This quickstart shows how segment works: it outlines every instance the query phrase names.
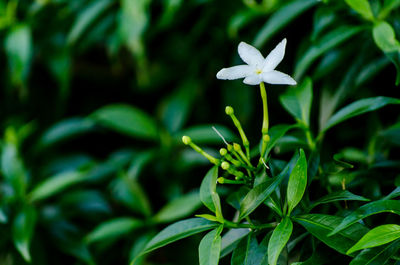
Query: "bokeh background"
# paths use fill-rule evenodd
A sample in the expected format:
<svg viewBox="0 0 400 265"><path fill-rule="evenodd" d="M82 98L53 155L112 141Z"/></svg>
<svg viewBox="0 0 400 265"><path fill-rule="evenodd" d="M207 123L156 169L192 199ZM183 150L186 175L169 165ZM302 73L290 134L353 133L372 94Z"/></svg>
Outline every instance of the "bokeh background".
<svg viewBox="0 0 400 265"><path fill-rule="evenodd" d="M299 83L308 76L313 81L314 101L312 112L312 129L315 134L335 109L357 99L373 96L399 97L395 71L400 69L400 49L385 50L374 35L372 19L343 1L283 0L60 0L2 0L0 4L0 155L0 264L126 264L141 251L148 240L168 223L203 211L198 196L198 188L208 168L208 161L180 143L181 136L185 134L214 155L223 142L210 128L215 125L228 140L237 139L234 128L224 113L225 105L233 106L252 143L259 141L262 116L259 88L245 85L240 81L220 81L214 76L221 68L242 63L237 54L237 46L241 40L254 45L265 55L283 38L288 39L285 58L277 69L293 76ZM349 145L362 166L368 167L369 139L379 131L384 139L395 146L399 145L399 127L390 128L399 118L398 108L390 108L347 122L327 134L322 153L328 156ZM165 248L141 260L142 264L196 264L198 237L194 237ZM376 19L388 22L398 39L400 31L400 1L369 1ZM267 86L269 100L271 125L294 122L279 103L279 95L285 91L285 86ZM283 139L275 150L275 155L286 159L297 144L295 134ZM379 198L383 191L370 185L370 193ZM398 152L390 151L392 158L398 158ZM382 40L389 40L390 32ZM392 183L394 178L383 180Z"/></svg>

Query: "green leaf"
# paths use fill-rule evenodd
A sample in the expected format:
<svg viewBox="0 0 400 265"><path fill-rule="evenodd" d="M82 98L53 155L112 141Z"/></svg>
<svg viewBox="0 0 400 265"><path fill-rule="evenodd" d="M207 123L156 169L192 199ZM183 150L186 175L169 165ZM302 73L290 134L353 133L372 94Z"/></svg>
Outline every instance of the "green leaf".
<svg viewBox="0 0 400 265"><path fill-rule="evenodd" d="M308 214L294 217L293 216L293 220L301 225L309 232L330 247L343 254L346 254L347 250L351 248L351 246L357 242L362 236L368 232L368 229L362 225L357 223L351 226L335 235L331 237L327 235L344 219L340 217L321 214Z"/></svg>
<svg viewBox="0 0 400 265"><path fill-rule="evenodd" d="M288 241L292 233L293 228L293 224L289 217L285 217L277 227L275 228L269 241L268 248L268 261L270 265L276 265L280 254Z"/></svg>
<svg viewBox="0 0 400 265"><path fill-rule="evenodd" d="M36 215L35 209L29 206L25 206L16 216L13 221L12 228L12 235L14 244L16 248L23 257L25 261L30 262L31 260L30 249L29 251L31 241L33 236L36 219Z"/></svg>
<svg viewBox="0 0 400 265"><path fill-rule="evenodd" d="M260 47L266 43L274 34L278 33L280 29L281 29L287 25L293 20L301 14L319 2L318 0L296 0L288 3L284 5L278 10L273 13L273 14L260 30L256 36L253 42L254 46Z"/></svg>
<svg viewBox="0 0 400 265"><path fill-rule="evenodd" d="M134 229L138 229L144 225L143 221L137 219L126 217L117 218L111 219L98 225L86 236L85 241L88 243L92 243L97 242L106 241L118 238L125 235L129 235Z"/></svg>
<svg viewBox="0 0 400 265"><path fill-rule="evenodd" d="M205 236L203 238L200 243L199 248L199 264L202 265L218 265L220 255L221 247L221 240L222 240L220 235L222 231L224 225L220 225L219 227L210 232Z"/></svg>
<svg viewBox="0 0 400 265"><path fill-rule="evenodd" d="M234 228L236 229L231 229L226 233L222 236L222 240L221 253L220 258L224 257L233 251L237 246L242 239L250 233L250 230L246 228L240 228L238 229Z"/></svg>
<svg viewBox="0 0 400 265"><path fill-rule="evenodd" d="M309 124L311 106L312 102L313 93L312 88L312 81L310 78L306 78L299 86L295 86L288 89L285 93L280 96L280 102L284 107L296 120L301 121L308 127L310 123Z"/></svg>
<svg viewBox="0 0 400 265"><path fill-rule="evenodd" d="M300 80L314 61L320 56L326 52L334 48L352 37L358 33L363 29L362 27L346 26L341 26L336 28L319 39L319 41L315 43L305 52L297 63L295 69L294 80Z"/></svg>
<svg viewBox="0 0 400 265"><path fill-rule="evenodd" d="M314 208L315 207L321 204L331 203L331 202L347 200L345 201L370 201L370 200L364 197L356 195L347 190L342 190L344 191L339 191L331 193L319 199L314 202L307 208L307 212Z"/></svg>
<svg viewBox="0 0 400 265"><path fill-rule="evenodd" d="M350 263L349 265L377 265L386 264L386 263L400 248L400 240L397 240L392 243L384 246L372 248L373 249L365 249L360 252Z"/></svg>
<svg viewBox="0 0 400 265"><path fill-rule="evenodd" d="M216 189L218 174L218 168L219 167L215 166L213 168L209 170L202 182L201 184L200 191L200 198L204 205L209 209L217 215L215 216L219 219L222 218L222 215L220 199L218 193L217 194Z"/></svg>
<svg viewBox="0 0 400 265"><path fill-rule="evenodd" d="M400 99L393 98L387 97L373 97L371 98L362 99L352 103L336 112L327 122L324 127L322 131L323 132L327 131L330 128L342 122L359 115L379 109L387 105L392 104L400 104Z"/></svg>
<svg viewBox="0 0 400 265"><path fill-rule="evenodd" d="M249 235L241 240L235 249L232 255L231 261L231 265L250 265L254 264L261 265L267 265L267 258L268 240L270 237L270 233L266 236L260 244L258 244L256 236L254 233L250 233Z"/></svg>
<svg viewBox="0 0 400 265"><path fill-rule="evenodd" d="M32 202L47 199L47 198L56 194L70 187L71 186L87 180L87 178L82 172L63 172L56 175L45 180L39 184L33 189L29 195L30 201Z"/></svg>
<svg viewBox="0 0 400 265"><path fill-rule="evenodd" d="M158 140L158 130L156 122L147 114L141 110L136 108L132 106L121 104L116 104L103 107L93 113L91 116L93 119L102 125L116 131L136 138Z"/></svg>
<svg viewBox="0 0 400 265"><path fill-rule="evenodd" d="M40 139L39 145L43 148L47 147L53 145L66 139L89 132L93 130L95 126L94 122L88 119L78 118L70 118L57 123L49 128L45 132Z"/></svg>
<svg viewBox="0 0 400 265"><path fill-rule="evenodd" d="M305 191L307 184L307 161L303 150L301 148L300 152L300 156L290 175L287 190L288 216L296 206L301 200Z"/></svg>
<svg viewBox="0 0 400 265"><path fill-rule="evenodd" d="M346 3L353 9L363 17L368 20L372 21L374 20L374 16L370 5L368 1L369 0L345 0Z"/></svg>
<svg viewBox="0 0 400 265"><path fill-rule="evenodd" d="M198 233L218 227L218 223L208 221L202 218L192 218L177 222L167 227L160 232L147 244L145 250L141 253L144 254L150 252L171 243Z"/></svg>
<svg viewBox="0 0 400 265"><path fill-rule="evenodd" d="M252 212L270 196L272 192L276 189L283 180L287 176L290 169L294 163L294 161L297 161L297 156L295 155L292 159L286 166L279 175L260 184L251 189L244 198L240 204L240 214L239 219L242 219L248 216Z"/></svg>
<svg viewBox="0 0 400 265"><path fill-rule="evenodd" d="M17 86L24 86L29 74L30 68L33 52L32 34L29 26L24 24L19 24L14 26L13 26L7 34L4 40L5 49L8 60L9 69L11 74L12 83Z"/></svg>
<svg viewBox="0 0 400 265"><path fill-rule="evenodd" d="M392 62L395 66L397 70L396 85L400 84L400 42L396 39L395 32L392 26L388 23L384 21L380 21L375 24L373 28L373 37L376 44L385 54Z"/></svg>
<svg viewBox="0 0 400 265"><path fill-rule="evenodd" d="M198 144L220 144L224 142L220 137L212 128L213 126L222 134L226 141L230 142L235 141L236 137L234 133L226 127L218 125L213 125L197 125L183 130L178 133L175 138L177 142L181 142L182 136L186 135L191 137L192 141Z"/></svg>
<svg viewBox="0 0 400 265"><path fill-rule="evenodd" d="M186 217L192 213L200 207L201 203L198 190L181 196L173 200L166 205L153 217L156 222L169 222Z"/></svg>
<svg viewBox="0 0 400 265"><path fill-rule="evenodd" d="M381 199L383 200L389 200L400 196L400 187L396 187L395 190L394 190L389 194L385 197Z"/></svg>
<svg viewBox="0 0 400 265"><path fill-rule="evenodd" d="M135 212L139 212L145 216L150 216L152 211L149 201L146 194L140 184L136 181L129 178L124 174L119 174L118 178L115 179L111 184L111 192L115 200L125 205Z"/></svg>
<svg viewBox="0 0 400 265"><path fill-rule="evenodd" d="M385 0L383 6L379 12L379 18L381 18L383 19L390 14L391 11L394 10L400 6L400 1L398 0Z"/></svg>
<svg viewBox="0 0 400 265"><path fill-rule="evenodd" d="M68 44L75 44L87 30L104 11L109 7L110 7L113 1L107 0L100 0L98 1L93 1L77 16L75 21L67 37Z"/></svg>
<svg viewBox="0 0 400 265"><path fill-rule="evenodd" d="M387 212L396 214L400 216L400 201L394 200L381 200L377 201L371 202L362 206L344 218L342 222L334 229L330 235L333 235L339 232L353 224L369 216L380 213Z"/></svg>
<svg viewBox="0 0 400 265"><path fill-rule="evenodd" d="M376 247L390 242L400 238L400 226L395 224L385 224L387 225L382 225L375 228L371 230L366 234L352 247L348 250L346 254L349 254L362 249Z"/></svg>

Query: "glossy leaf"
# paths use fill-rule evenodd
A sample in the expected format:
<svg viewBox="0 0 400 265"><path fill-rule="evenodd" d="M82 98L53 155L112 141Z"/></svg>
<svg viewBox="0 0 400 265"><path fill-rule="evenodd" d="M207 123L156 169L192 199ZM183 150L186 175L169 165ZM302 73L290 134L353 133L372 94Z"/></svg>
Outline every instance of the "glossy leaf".
<svg viewBox="0 0 400 265"><path fill-rule="evenodd" d="M346 254L347 250L351 248L360 238L368 232L367 228L360 224L356 223L335 235L329 237L328 235L336 226L339 223L343 220L343 218L335 216L320 214L307 214L294 217L293 220L303 226L307 231L330 247L343 254Z"/></svg>
<svg viewBox="0 0 400 265"><path fill-rule="evenodd" d="M200 207L201 203L198 190L181 196L173 200L167 204L153 217L156 222L169 222L186 217L192 213Z"/></svg>
<svg viewBox="0 0 400 265"><path fill-rule="evenodd" d="M301 121L307 126L309 126L310 114L311 107L313 94L312 87L312 81L310 78L306 78L300 85L288 89L285 93L280 96L280 102L284 107L296 120Z"/></svg>
<svg viewBox="0 0 400 265"><path fill-rule="evenodd" d="M268 260L270 265L276 265L280 254L288 241L292 233L293 228L293 224L289 217L285 217L274 230L268 244Z"/></svg>
<svg viewBox="0 0 400 265"><path fill-rule="evenodd" d="M288 216L301 200L305 191L307 184L307 162L304 151L301 148L299 158L294 167L290 175L287 190Z"/></svg>
<svg viewBox="0 0 400 265"><path fill-rule="evenodd" d="M387 225L382 225L375 228L371 230L366 234L353 246L347 252L347 254L350 254L361 249L370 248L382 245L393 241L400 238L400 226L393 224L385 224Z"/></svg>
<svg viewBox="0 0 400 265"><path fill-rule="evenodd" d="M111 219L105 222L101 223L96 227L86 236L85 241L89 243L99 242L106 241L118 238L122 236L128 236L134 229L138 229L144 225L143 221L137 219L124 217L117 218Z"/></svg>
<svg viewBox="0 0 400 265"><path fill-rule="evenodd" d="M150 252L171 243L198 233L218 227L218 223L213 222L200 218L192 218L177 222L167 227L160 232L147 244L145 249L142 254Z"/></svg>
<svg viewBox="0 0 400 265"><path fill-rule="evenodd" d="M274 126L269 130L269 132L268 133L270 137L270 140L267 145L266 153L264 157L266 159L271 151L276 145L279 140L280 139L290 130L297 127L297 125L291 125L282 124Z"/></svg>
<svg viewBox="0 0 400 265"><path fill-rule="evenodd" d="M258 244L257 239L254 233L250 233L249 235L242 239L238 245L235 249L232 255L231 261L231 265L253 265L251 264L267 265L267 258L268 240L263 239L263 241ZM270 239L270 234L266 235L266 239Z"/></svg>
<svg viewBox="0 0 400 265"><path fill-rule="evenodd" d="M245 228L236 229L235 227L235 229L231 229L226 233L222 236L222 240L221 253L220 258L224 257L230 253L236 248L240 241L250 233L249 229Z"/></svg>
<svg viewBox="0 0 400 265"><path fill-rule="evenodd" d="M150 139L154 140L158 139L158 129L156 124L152 117L147 114L141 110L135 107L127 105L119 104L114 104L103 107L93 113L91 117L100 124L115 131L126 134L133 137L143 139Z"/></svg>
<svg viewBox="0 0 400 265"><path fill-rule="evenodd" d="M204 205L213 212L215 213L217 218L222 218L222 215L220 199L218 193L217 194L216 189L218 174L218 167L214 166L211 170L209 170L202 182L201 184L200 191L200 198Z"/></svg>
<svg viewBox="0 0 400 265"><path fill-rule="evenodd" d="M344 218L342 222L334 229L330 235L333 235L355 223L369 216L380 213L387 212L396 214L400 216L400 201L392 200L382 200L378 201L371 202L362 206Z"/></svg>
<svg viewBox="0 0 400 265"><path fill-rule="evenodd" d="M384 246L367 249L362 250L350 263L349 265L376 265L387 264L384 262L387 262L400 248L400 240L399 240L394 241L394 242Z"/></svg>
<svg viewBox="0 0 400 265"><path fill-rule="evenodd" d="M219 227L215 229L210 232L205 236L203 238L200 243L199 248L199 264L202 265L218 265L220 255L221 247L221 239L222 241L220 234L222 232L223 226L224 225L220 225Z"/></svg>
<svg viewBox="0 0 400 265"><path fill-rule="evenodd" d="M266 23L261 29L256 36L253 43L256 47L260 47L264 45L267 41L271 39L271 37L297 17L304 12L319 2L316 0L295 0L297 1L292 1L284 5L271 16Z"/></svg>
<svg viewBox="0 0 400 265"><path fill-rule="evenodd" d="M330 128L336 125L349 119L360 115L369 112L379 109L387 105L392 104L400 104L400 100L395 98L385 97L375 97L371 98L362 99L352 103L336 112L327 122L324 127L322 131L324 132Z"/></svg>
<svg viewBox="0 0 400 265"><path fill-rule="evenodd" d="M307 210L308 211L321 204L331 203L331 202L347 200L345 201L370 201L370 200L364 197L357 195L354 194L347 190L343 190L345 191L339 191L331 193L317 200L310 205Z"/></svg>

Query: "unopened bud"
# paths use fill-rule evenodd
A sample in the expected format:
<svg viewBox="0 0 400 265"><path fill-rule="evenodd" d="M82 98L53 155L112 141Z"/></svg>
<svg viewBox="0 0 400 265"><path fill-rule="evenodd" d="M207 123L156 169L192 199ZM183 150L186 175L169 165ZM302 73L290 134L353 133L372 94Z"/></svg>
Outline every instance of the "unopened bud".
<svg viewBox="0 0 400 265"><path fill-rule="evenodd" d="M230 106L226 106L225 111L227 115L233 115L234 113L234 109Z"/></svg>
<svg viewBox="0 0 400 265"><path fill-rule="evenodd" d="M223 177L219 177L217 180L218 183L223 184L225 179Z"/></svg>
<svg viewBox="0 0 400 265"><path fill-rule="evenodd" d="M221 163L221 168L224 170L228 170L230 166L231 165L227 162L225 161Z"/></svg>
<svg viewBox="0 0 400 265"><path fill-rule="evenodd" d="M183 136L182 138L182 142L186 145L190 144L191 142L191 138L187 136Z"/></svg>
<svg viewBox="0 0 400 265"><path fill-rule="evenodd" d="M239 144L235 143L233 145L234 150L238 152L241 151L241 146Z"/></svg>
<svg viewBox="0 0 400 265"><path fill-rule="evenodd" d="M268 134L264 134L263 137L263 141L265 142L269 142L270 140L270 136Z"/></svg>
<svg viewBox="0 0 400 265"><path fill-rule="evenodd" d="M221 148L220 151L219 150L221 156L225 156L227 153L227 149L223 148Z"/></svg>

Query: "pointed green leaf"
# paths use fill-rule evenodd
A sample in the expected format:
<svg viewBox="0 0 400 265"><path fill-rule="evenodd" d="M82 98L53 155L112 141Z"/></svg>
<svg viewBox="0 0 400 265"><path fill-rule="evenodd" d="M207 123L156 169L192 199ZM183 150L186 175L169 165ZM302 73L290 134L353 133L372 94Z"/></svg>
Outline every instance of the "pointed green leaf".
<svg viewBox="0 0 400 265"><path fill-rule="evenodd" d="M263 241L258 244L256 236L254 233L250 233L249 235L241 240L235 249L232 255L231 261L231 265L251 265L255 264L262 265L267 265L267 258L268 240L271 234L269 233L263 240Z"/></svg>
<svg viewBox="0 0 400 265"><path fill-rule="evenodd" d="M362 99L352 103L336 112L327 122L324 127L322 131L324 132L330 128L342 122L359 115L379 109L387 105L392 104L400 104L400 99L393 98L387 97L375 97L371 98Z"/></svg>
<svg viewBox="0 0 400 265"><path fill-rule="evenodd" d="M267 144L266 155L265 153L264 159L266 159L271 151L275 146L279 139L280 139L290 130L297 127L297 125L293 125L282 124L274 126L271 128L270 128L268 133L270 137L270 140Z"/></svg>
<svg viewBox="0 0 400 265"><path fill-rule="evenodd" d="M100 124L108 128L127 135L138 138L143 139L150 139L154 140L158 139L158 130L157 125L153 118L146 113L139 109L135 107L129 105L121 104L113 104L101 108L94 112L91 117Z"/></svg>
<svg viewBox="0 0 400 265"><path fill-rule="evenodd" d="M355 223L369 216L385 212L393 213L399 215L400 215L400 201L394 200L382 200L378 201L371 202L362 206L344 218L342 222L334 229L330 235L333 235Z"/></svg>
<svg viewBox="0 0 400 265"><path fill-rule="evenodd" d="M281 8L274 12L261 29L256 36L253 42L255 47L260 47L264 45L271 37L297 17L304 12L319 2L318 0L294 0L296 1L291 1L281 7Z"/></svg>
<svg viewBox="0 0 400 265"><path fill-rule="evenodd" d="M186 217L191 214L201 206L201 203L198 190L181 196L173 200L166 205L153 217L156 222L169 222Z"/></svg>
<svg viewBox="0 0 400 265"><path fill-rule="evenodd" d="M394 242L384 246L376 247L362 250L351 262L349 265L379 265L386 264L386 263L400 248L400 240L399 240L394 241Z"/></svg>
<svg viewBox="0 0 400 265"><path fill-rule="evenodd" d="M198 233L218 227L218 223L208 221L202 218L191 218L184 220L180 221L168 226L160 232L147 244L143 254L150 252L171 243Z"/></svg>
<svg viewBox="0 0 400 265"><path fill-rule="evenodd" d="M211 170L209 170L202 182L201 184L200 191L200 198L204 205L216 214L217 218L222 218L222 214L220 200L218 193L217 194L216 189L218 174L218 167L214 166Z"/></svg>
<svg viewBox="0 0 400 265"><path fill-rule="evenodd" d="M343 190L343 191L334 192L327 195L317 200L310 205L307 209L307 211L311 211L313 208L321 204L331 203L331 202L347 200L348 201L370 201L370 200L364 197L356 195L347 190Z"/></svg>
<svg viewBox="0 0 400 265"><path fill-rule="evenodd" d="M400 238L400 226L395 224L385 224L387 225L382 225L375 228L371 230L366 234L353 246L348 250L346 254L350 254L356 251L367 248L371 248L385 244L393 241Z"/></svg>
<svg viewBox="0 0 400 265"><path fill-rule="evenodd" d="M124 217L117 218L111 219L105 222L101 223L96 227L86 236L85 241L91 243L101 241L105 241L118 238L122 236L127 235L135 229L141 228L144 224L143 221L137 219Z"/></svg>
<svg viewBox="0 0 400 265"><path fill-rule="evenodd" d="M356 223L335 235L330 237L327 235L344 219L341 217L333 216L321 214L307 214L305 215L298 216L291 218L296 222L303 226L307 231L330 247L343 254L346 254L347 250L359 240L362 236L368 232L367 228L360 224Z"/></svg>
<svg viewBox="0 0 400 265"><path fill-rule="evenodd" d="M371 7L368 1L369 0L345 0L346 3L353 9L363 17L368 20L373 21L374 19L374 15L373 15Z"/></svg>
<svg viewBox="0 0 400 265"><path fill-rule="evenodd" d="M306 78L300 85L289 88L285 93L280 96L280 102L284 107L296 120L301 121L308 127L309 125L310 113L313 95L312 85L312 81L310 78Z"/></svg>
<svg viewBox="0 0 400 265"><path fill-rule="evenodd" d="M224 225L220 225L219 227L213 230L203 237L203 238L200 243L199 248L199 264L202 265L218 265L220 255L221 247L221 240L222 240L220 235L222 231Z"/></svg>
<svg viewBox="0 0 400 265"><path fill-rule="evenodd" d="M236 248L240 241L250 233L250 230L246 228L238 228L240 229L233 228L235 229L231 229L226 233L222 236L221 257L221 258L224 257L230 253Z"/></svg>
<svg viewBox="0 0 400 265"><path fill-rule="evenodd" d="M275 228L269 241L268 248L268 260L270 265L276 265L280 254L288 241L292 233L293 228L293 224L289 217L285 217L277 227Z"/></svg>
<svg viewBox="0 0 400 265"><path fill-rule="evenodd" d="M301 200L305 191L307 184L307 163L305 155L303 150L301 148L300 152L300 156L290 175L287 190L288 216Z"/></svg>

